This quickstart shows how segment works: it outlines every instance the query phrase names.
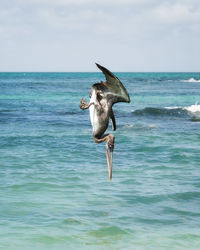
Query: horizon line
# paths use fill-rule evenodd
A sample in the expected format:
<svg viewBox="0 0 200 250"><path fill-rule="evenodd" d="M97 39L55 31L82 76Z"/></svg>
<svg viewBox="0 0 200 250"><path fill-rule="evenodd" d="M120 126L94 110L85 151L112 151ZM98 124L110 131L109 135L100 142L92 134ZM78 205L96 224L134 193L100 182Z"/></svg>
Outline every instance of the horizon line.
<svg viewBox="0 0 200 250"><path fill-rule="evenodd" d="M0 71L0 73L101 73L103 72L97 71ZM118 73L200 73L200 71L113 71L111 72Z"/></svg>

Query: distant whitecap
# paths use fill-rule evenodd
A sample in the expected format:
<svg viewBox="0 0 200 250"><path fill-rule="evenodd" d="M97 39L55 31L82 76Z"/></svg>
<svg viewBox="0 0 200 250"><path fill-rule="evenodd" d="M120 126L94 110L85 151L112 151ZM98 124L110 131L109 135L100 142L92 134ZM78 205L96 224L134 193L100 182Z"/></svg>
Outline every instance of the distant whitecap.
<svg viewBox="0 0 200 250"><path fill-rule="evenodd" d="M200 82L200 79L191 78L187 80L183 80L183 82Z"/></svg>

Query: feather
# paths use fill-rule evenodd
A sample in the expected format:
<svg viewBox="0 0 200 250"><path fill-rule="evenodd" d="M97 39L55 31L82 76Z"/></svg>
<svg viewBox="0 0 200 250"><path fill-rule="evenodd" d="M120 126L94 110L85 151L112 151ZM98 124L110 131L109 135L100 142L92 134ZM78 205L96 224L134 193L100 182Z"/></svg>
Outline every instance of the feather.
<svg viewBox="0 0 200 250"><path fill-rule="evenodd" d="M100 83L107 87L102 89L104 89L104 95L108 97L106 98L109 98L109 102L112 104L119 102L130 102L130 98L128 93L126 89L121 82L114 74L104 67L96 63L97 67L102 71L106 78L106 82L102 82Z"/></svg>

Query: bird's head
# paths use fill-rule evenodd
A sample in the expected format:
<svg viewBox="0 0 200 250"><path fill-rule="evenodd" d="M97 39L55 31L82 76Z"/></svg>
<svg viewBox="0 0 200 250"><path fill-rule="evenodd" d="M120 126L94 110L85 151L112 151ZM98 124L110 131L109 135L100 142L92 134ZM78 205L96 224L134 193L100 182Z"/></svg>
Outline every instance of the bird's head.
<svg viewBox="0 0 200 250"><path fill-rule="evenodd" d="M114 148L114 136L111 134L109 134L107 138L109 138L105 141L107 141L106 146L106 153L107 159L108 169L109 181L111 181L112 177L112 159Z"/></svg>

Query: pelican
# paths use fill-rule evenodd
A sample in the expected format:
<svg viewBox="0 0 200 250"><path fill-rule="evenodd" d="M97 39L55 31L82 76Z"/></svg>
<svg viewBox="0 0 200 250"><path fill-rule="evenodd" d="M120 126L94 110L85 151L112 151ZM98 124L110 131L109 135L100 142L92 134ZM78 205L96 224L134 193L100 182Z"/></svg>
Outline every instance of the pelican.
<svg viewBox="0 0 200 250"><path fill-rule="evenodd" d="M102 71L105 76L106 80L105 82L102 81L98 83L93 84L91 88L90 95L90 101L88 105L86 100L82 98L80 101L80 107L82 110L89 109L91 124L93 128L93 138L96 143L101 143L106 141L106 155L108 168L108 172L109 182L112 178L112 158L114 147L114 134L104 134L108 127L109 123L109 117L112 122L112 126L113 130L116 130L116 123L114 113L112 107L115 103L120 102L125 102L129 103L130 99L129 95L126 89L118 78L114 74L104 67L96 63L97 67Z"/></svg>

